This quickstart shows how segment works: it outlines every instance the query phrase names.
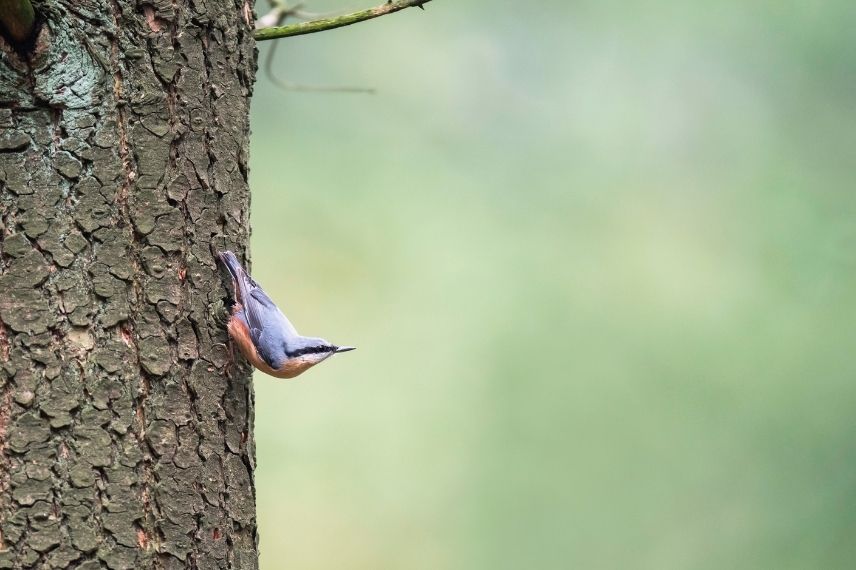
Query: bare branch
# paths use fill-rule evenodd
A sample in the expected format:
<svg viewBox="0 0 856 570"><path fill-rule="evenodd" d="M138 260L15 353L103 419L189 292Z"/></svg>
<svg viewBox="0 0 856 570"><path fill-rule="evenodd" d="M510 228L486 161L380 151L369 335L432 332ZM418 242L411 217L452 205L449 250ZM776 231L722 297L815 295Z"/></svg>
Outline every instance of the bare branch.
<svg viewBox="0 0 856 570"><path fill-rule="evenodd" d="M423 5L432 0L395 0L373 8L336 17L315 20L282 26L259 29L254 32L254 36L257 41L261 41L314 33L346 26L396 12L407 8L416 7L424 9Z"/></svg>

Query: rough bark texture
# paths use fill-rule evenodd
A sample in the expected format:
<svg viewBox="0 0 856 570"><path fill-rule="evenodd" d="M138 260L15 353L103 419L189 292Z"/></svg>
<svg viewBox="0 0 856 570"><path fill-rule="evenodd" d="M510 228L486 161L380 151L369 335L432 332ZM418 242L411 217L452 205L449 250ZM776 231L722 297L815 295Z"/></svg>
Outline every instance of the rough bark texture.
<svg viewBox="0 0 856 570"><path fill-rule="evenodd" d="M0 39L0 500L0 568L201 568L257 568L257 547L253 482L252 395L248 369L232 365L223 325L226 291L210 247L244 249L248 239L248 108L255 67L251 4L242 0L48 0L34 3L43 24L31 60L22 60Z"/></svg>

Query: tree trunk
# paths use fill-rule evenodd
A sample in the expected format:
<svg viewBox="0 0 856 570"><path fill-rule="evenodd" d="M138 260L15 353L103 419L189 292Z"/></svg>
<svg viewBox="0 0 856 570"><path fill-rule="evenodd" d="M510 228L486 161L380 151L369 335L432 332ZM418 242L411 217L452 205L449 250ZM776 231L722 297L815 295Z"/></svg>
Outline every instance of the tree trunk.
<svg viewBox="0 0 856 570"><path fill-rule="evenodd" d="M257 568L257 544L253 480L252 394L249 371L243 363L233 367L223 323L226 289L210 248L245 250L249 235L247 169L249 103L255 68L251 3L237 0L46 0L33 3L43 24L30 57L18 55L0 38L0 428L0 568L200 568Z"/></svg>

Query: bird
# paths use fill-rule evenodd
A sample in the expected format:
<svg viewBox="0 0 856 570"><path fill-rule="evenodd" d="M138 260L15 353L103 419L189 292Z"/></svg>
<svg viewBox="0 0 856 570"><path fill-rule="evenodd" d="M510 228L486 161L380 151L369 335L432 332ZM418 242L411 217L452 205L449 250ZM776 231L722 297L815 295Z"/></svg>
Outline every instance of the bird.
<svg viewBox="0 0 856 570"><path fill-rule="evenodd" d="M230 336L246 359L256 368L269 375L279 378L293 378L335 354L355 350L353 346L335 346L323 338L301 336L284 314L258 284L247 273L232 251L218 252L219 258L229 273L232 281L234 302L227 327Z"/></svg>

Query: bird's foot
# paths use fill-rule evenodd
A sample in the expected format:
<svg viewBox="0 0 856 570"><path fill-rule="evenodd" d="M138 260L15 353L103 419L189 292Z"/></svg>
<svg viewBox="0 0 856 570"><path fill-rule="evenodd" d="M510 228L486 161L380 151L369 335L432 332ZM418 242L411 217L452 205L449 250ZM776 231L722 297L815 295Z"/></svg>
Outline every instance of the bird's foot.
<svg viewBox="0 0 856 570"><path fill-rule="evenodd" d="M231 381L234 378L233 373L236 366L235 357L235 353L233 345L231 341L225 343L215 343L214 346L222 346L226 350L228 358L224 367L224 372Z"/></svg>

